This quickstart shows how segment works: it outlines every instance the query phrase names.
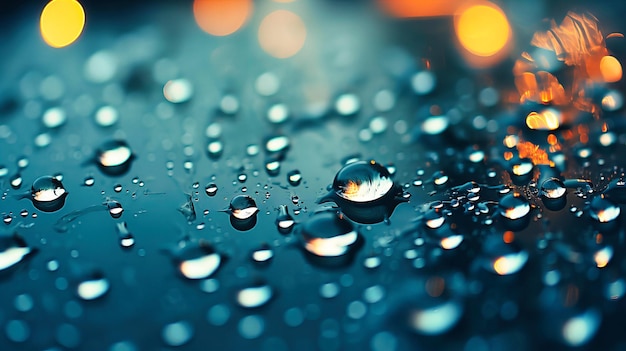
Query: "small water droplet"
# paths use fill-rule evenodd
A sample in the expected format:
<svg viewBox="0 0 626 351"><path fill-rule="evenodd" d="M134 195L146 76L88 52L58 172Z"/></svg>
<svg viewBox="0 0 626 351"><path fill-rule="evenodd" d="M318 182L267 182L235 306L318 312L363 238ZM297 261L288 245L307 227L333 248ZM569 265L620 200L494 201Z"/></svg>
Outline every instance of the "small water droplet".
<svg viewBox="0 0 626 351"><path fill-rule="evenodd" d="M45 127L51 129L58 128L65 124L67 120L67 116L64 109L59 107L54 107L45 111L42 117L42 122Z"/></svg>
<svg viewBox="0 0 626 351"><path fill-rule="evenodd" d="M239 99L234 95L230 94L226 94L221 98L219 106L220 111L225 115L231 115L229 116L235 115L239 111L240 105Z"/></svg>
<svg viewBox="0 0 626 351"><path fill-rule="evenodd" d="M18 189L22 186L23 182L23 178L22 178L21 174L18 173L11 177L10 182L12 188L14 189Z"/></svg>
<svg viewBox="0 0 626 351"><path fill-rule="evenodd" d="M205 191L208 196L215 196L218 190L218 186L214 183L210 183L205 186Z"/></svg>
<svg viewBox="0 0 626 351"><path fill-rule="evenodd" d="M293 217L289 214L288 209L286 205L280 205L278 211L278 215L276 219L276 224L279 232L283 234L287 234L291 232L292 229L295 224Z"/></svg>
<svg viewBox="0 0 626 351"><path fill-rule="evenodd" d="M108 200L106 203L107 208L109 213L111 217L116 219L121 217L124 210L122 204L116 200Z"/></svg>
<svg viewBox="0 0 626 351"><path fill-rule="evenodd" d="M284 123L289 117L289 110L286 104L275 104L268 109L267 114L267 118L269 122L276 124Z"/></svg>
<svg viewBox="0 0 626 351"><path fill-rule="evenodd" d="M116 108L107 105L99 108L94 115L94 119L97 125L101 127L109 127L117 123L119 119L119 114Z"/></svg>
<svg viewBox="0 0 626 351"><path fill-rule="evenodd" d="M241 307L248 308L257 308L263 306L269 302L273 298L274 294L272 287L263 281L258 281L250 286L241 289L237 292L236 297L237 302Z"/></svg>
<svg viewBox="0 0 626 351"><path fill-rule="evenodd" d="M132 233L128 230L126 222L118 222L117 224L116 222L116 227L120 244L123 248L128 248L132 247L135 243L135 239Z"/></svg>
<svg viewBox="0 0 626 351"><path fill-rule="evenodd" d="M287 174L287 178L288 182L291 186L297 186L301 183L302 179L302 175L300 171L296 169L291 171L290 170Z"/></svg>
<svg viewBox="0 0 626 351"><path fill-rule="evenodd" d="M88 186L89 187L93 186L95 183L95 179L92 177L86 177L83 182L84 186Z"/></svg>
<svg viewBox="0 0 626 351"><path fill-rule="evenodd" d="M115 186L114 184L113 190L118 193L122 191L123 189L122 185L120 184L116 184Z"/></svg>
<svg viewBox="0 0 626 351"><path fill-rule="evenodd" d="M263 244L258 248L252 251L251 257L254 262L261 263L267 263L271 261L274 256L274 252L271 247L267 244Z"/></svg>
<svg viewBox="0 0 626 351"><path fill-rule="evenodd" d="M224 148L224 143L219 139L212 139L208 141L206 151L207 149L207 154L211 159L216 160L220 158L223 152Z"/></svg>
<svg viewBox="0 0 626 351"><path fill-rule="evenodd" d="M110 285L109 281L104 276L102 272L98 271L94 271L82 279L77 285L76 292L79 297L84 300L94 300L99 298L105 295L109 291Z"/></svg>

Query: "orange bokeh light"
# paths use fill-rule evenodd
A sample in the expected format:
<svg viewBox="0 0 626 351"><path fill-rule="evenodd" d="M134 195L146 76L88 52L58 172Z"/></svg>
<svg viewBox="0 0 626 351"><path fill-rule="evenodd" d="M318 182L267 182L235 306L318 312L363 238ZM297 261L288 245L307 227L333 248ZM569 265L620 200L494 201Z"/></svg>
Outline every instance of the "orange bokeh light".
<svg viewBox="0 0 626 351"><path fill-rule="evenodd" d="M420 17L429 17L450 16L455 14L456 10L467 0L423 0L419 1L413 0L378 0L379 5L384 11L392 16L401 18Z"/></svg>
<svg viewBox="0 0 626 351"><path fill-rule="evenodd" d="M238 30L246 23L252 11L253 5L251 0L194 0L193 5L193 13L196 22L201 29L209 34L216 36L226 36L232 34Z"/></svg>
<svg viewBox="0 0 626 351"><path fill-rule="evenodd" d="M507 44L511 35L511 29L507 18L503 11L496 5L488 2L478 2L466 7L461 10L455 18L455 30L460 43L464 49L475 56L484 57L491 57L501 52Z"/></svg>
<svg viewBox="0 0 626 351"><path fill-rule="evenodd" d="M43 40L50 46L56 48L61 48L69 45L76 41L81 34L85 24L85 13L83 8L79 2L75 0L51 0L44 8L40 17L40 30Z"/></svg>
<svg viewBox="0 0 626 351"><path fill-rule="evenodd" d="M298 53L304 45L307 33L305 25L301 18L296 14L290 11L284 10L277 10L267 15L262 21L259 27L258 34L259 43L262 49L270 55L277 58L288 58Z"/></svg>
<svg viewBox="0 0 626 351"><path fill-rule="evenodd" d="M622 68L621 64L618 59L612 56L607 55L602 58L600 62L600 70L602 77L605 82L610 83L618 82L622 77Z"/></svg>

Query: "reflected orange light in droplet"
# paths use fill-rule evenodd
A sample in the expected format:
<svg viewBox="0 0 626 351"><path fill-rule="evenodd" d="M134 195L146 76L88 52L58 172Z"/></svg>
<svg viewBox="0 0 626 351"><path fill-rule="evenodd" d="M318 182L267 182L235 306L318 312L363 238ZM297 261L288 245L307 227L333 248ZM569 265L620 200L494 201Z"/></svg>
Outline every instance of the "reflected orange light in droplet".
<svg viewBox="0 0 626 351"><path fill-rule="evenodd" d="M85 24L85 15L82 5L75 0L52 0L43 8L40 18L40 29L42 37L48 45L55 48L59 48L67 46L73 43L81 34Z"/></svg>
<svg viewBox="0 0 626 351"><path fill-rule="evenodd" d="M378 0L379 6L387 13L395 17L405 18L416 17L426 17L449 16L453 15L456 11L466 0L393 0Z"/></svg>
<svg viewBox="0 0 626 351"><path fill-rule="evenodd" d="M608 55L602 58L600 62L600 69L603 80L608 83L612 83L621 80L622 76L622 67L618 59L612 56Z"/></svg>
<svg viewBox="0 0 626 351"><path fill-rule="evenodd" d="M462 46L469 52L477 56L484 57L494 56L504 48L509 40L511 34L511 30L507 18L501 9L494 4L486 2L482 2L468 6L462 10L455 18L455 30L458 38Z"/></svg>
<svg viewBox="0 0 626 351"><path fill-rule="evenodd" d="M277 58L287 58L292 56L299 52L304 45L306 38L306 28L304 23L300 17L294 13L286 10L277 10L267 15L262 21L259 27L258 38L261 48L270 55Z"/></svg>
<svg viewBox="0 0 626 351"><path fill-rule="evenodd" d="M245 24L251 13L253 5L251 0L194 0L193 5L193 13L196 22L201 29L209 34L216 36L224 36L229 35L237 31Z"/></svg>

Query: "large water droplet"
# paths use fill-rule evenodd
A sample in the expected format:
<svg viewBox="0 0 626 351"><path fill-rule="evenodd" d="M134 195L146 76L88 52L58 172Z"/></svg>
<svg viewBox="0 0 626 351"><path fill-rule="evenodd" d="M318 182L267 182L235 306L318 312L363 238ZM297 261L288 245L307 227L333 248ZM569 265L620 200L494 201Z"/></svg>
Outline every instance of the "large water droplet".
<svg viewBox="0 0 626 351"><path fill-rule="evenodd" d="M375 162L355 161L344 166L336 175L333 182L332 189L327 195L321 198L319 202L331 201L337 203L349 218L360 223L376 223L387 219L399 203L406 201L402 196L402 190L392 180L387 168Z"/></svg>
<svg viewBox="0 0 626 351"><path fill-rule="evenodd" d="M507 219L512 220L517 220L522 218L526 216L530 211L530 205L528 201L525 197L518 193L514 193L505 195L499 202L499 207L501 216Z"/></svg>
<svg viewBox="0 0 626 351"><path fill-rule="evenodd" d="M247 220L251 218L257 214L259 210L254 199L247 195L237 195L230 201L229 211L232 217L239 220Z"/></svg>
<svg viewBox="0 0 626 351"><path fill-rule="evenodd" d="M564 184L560 179L556 178L548 178L542 182L540 192L541 198L544 204L547 208L551 210L556 211L560 210L564 208L566 204L566 188Z"/></svg>
<svg viewBox="0 0 626 351"><path fill-rule="evenodd" d="M96 156L96 163L102 172L109 175L121 175L127 172L129 169L134 156L130 148L126 142L121 140L111 140L102 144L98 150Z"/></svg>
<svg viewBox="0 0 626 351"><path fill-rule="evenodd" d="M45 212L51 212L56 211L63 207L66 198L68 194L60 180L51 176L43 176L36 179L33 183L31 189L31 198L34 206L38 209Z"/></svg>
<svg viewBox="0 0 626 351"><path fill-rule="evenodd" d="M515 274L523 268L528 259L528 253L519 246L516 242L512 240L512 232L506 232L503 237L495 236L488 237L483 244L483 253L485 256L483 266L486 270L493 272L499 275L508 275Z"/></svg>
<svg viewBox="0 0 626 351"><path fill-rule="evenodd" d="M354 253L357 251L360 246L361 240L360 236L351 223L335 211L323 211L315 213L305 222L302 225L299 232L302 244L305 251L314 262L324 266L328 265L333 266L346 264L350 262Z"/></svg>

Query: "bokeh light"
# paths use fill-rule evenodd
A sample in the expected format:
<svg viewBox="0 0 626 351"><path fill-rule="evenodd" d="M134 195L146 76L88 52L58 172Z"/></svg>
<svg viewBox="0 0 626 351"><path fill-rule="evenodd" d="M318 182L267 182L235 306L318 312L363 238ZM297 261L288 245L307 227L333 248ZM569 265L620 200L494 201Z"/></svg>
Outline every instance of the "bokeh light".
<svg viewBox="0 0 626 351"><path fill-rule="evenodd" d="M420 17L428 17L449 16L453 15L456 11L466 0L423 0L419 1L413 0L378 0L379 5L384 11L393 16L401 18Z"/></svg>
<svg viewBox="0 0 626 351"><path fill-rule="evenodd" d="M604 81L608 83L612 83L617 82L622 79L622 67L618 59L613 56L607 55L602 58L600 62L600 71Z"/></svg>
<svg viewBox="0 0 626 351"><path fill-rule="evenodd" d="M489 57L497 54L504 49L511 35L511 29L506 16L500 8L494 4L486 2L480 2L466 7L460 11L455 19L455 28L457 36L463 48L474 55L482 57Z"/></svg>
<svg viewBox="0 0 626 351"><path fill-rule="evenodd" d="M277 10L267 15L262 21L259 27L258 34L258 38L261 48L270 55L277 58L288 58L294 55L300 51L304 45L307 33L305 25L301 18L295 13L285 10Z"/></svg>
<svg viewBox="0 0 626 351"><path fill-rule="evenodd" d="M209 34L216 36L226 36L234 33L242 27L246 23L252 12L253 5L251 0L194 0L193 5L193 13L196 22L201 29Z"/></svg>
<svg viewBox="0 0 626 351"><path fill-rule="evenodd" d="M42 37L49 46L56 48L61 48L69 45L76 41L82 32L85 24L85 15L83 7L75 0L52 0L43 8L40 18L40 29Z"/></svg>

